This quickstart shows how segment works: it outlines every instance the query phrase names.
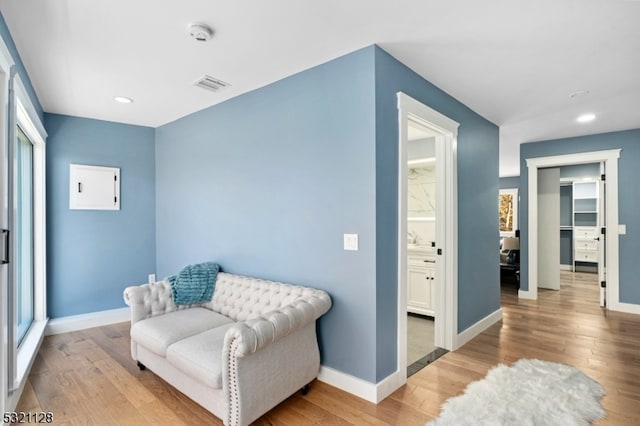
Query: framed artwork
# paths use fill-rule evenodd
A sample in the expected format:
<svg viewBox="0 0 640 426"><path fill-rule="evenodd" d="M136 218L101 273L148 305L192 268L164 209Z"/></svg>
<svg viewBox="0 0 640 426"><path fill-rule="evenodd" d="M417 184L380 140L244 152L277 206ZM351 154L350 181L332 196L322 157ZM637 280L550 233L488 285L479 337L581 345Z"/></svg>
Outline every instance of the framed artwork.
<svg viewBox="0 0 640 426"><path fill-rule="evenodd" d="M517 219L518 220L517 208L518 206L518 188L510 188L508 189L500 189L499 194L499 225L500 235L514 237L516 229L518 229Z"/></svg>

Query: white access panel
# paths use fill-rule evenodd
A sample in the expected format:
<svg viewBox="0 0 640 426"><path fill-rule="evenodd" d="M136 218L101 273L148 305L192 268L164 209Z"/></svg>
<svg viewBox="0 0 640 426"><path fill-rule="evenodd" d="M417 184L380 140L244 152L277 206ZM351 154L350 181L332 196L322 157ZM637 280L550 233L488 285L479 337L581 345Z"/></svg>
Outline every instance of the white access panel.
<svg viewBox="0 0 640 426"><path fill-rule="evenodd" d="M74 164L70 164L70 209L89 210L120 210L120 169L118 168L84 165Z"/></svg>

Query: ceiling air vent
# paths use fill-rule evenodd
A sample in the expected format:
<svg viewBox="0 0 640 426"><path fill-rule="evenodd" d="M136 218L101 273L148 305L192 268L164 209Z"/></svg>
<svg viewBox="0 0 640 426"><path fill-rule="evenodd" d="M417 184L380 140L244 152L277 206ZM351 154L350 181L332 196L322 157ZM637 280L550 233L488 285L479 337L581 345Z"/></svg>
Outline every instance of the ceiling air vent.
<svg viewBox="0 0 640 426"><path fill-rule="evenodd" d="M216 92L231 85L222 81L218 79L204 74L201 78L194 82L194 85L202 88Z"/></svg>

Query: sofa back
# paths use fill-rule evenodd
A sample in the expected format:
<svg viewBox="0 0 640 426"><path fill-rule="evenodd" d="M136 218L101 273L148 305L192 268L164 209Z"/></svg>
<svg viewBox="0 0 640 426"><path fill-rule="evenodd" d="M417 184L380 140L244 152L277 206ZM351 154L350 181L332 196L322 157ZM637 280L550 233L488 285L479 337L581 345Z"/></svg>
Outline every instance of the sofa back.
<svg viewBox="0 0 640 426"><path fill-rule="evenodd" d="M262 316L266 313L290 304L299 299L307 299L313 303L314 296L322 298L328 298L325 292L311 288L287 284L255 278L220 272L218 275L212 301L205 306L235 321L246 321Z"/></svg>

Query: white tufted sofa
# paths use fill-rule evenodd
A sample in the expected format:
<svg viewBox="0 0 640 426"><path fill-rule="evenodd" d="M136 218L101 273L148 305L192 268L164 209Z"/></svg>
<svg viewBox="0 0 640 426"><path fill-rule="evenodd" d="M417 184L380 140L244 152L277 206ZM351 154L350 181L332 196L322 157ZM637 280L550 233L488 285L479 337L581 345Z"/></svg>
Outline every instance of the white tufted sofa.
<svg viewBox="0 0 640 426"><path fill-rule="evenodd" d="M331 300L326 292L315 289L219 272L211 303L176 306L172 300L170 284L166 281L125 288L124 300L131 308L131 344L132 356L141 369L148 368L218 417L227 425L248 425L295 392L307 386L317 376L320 363L315 321L331 307Z"/></svg>

